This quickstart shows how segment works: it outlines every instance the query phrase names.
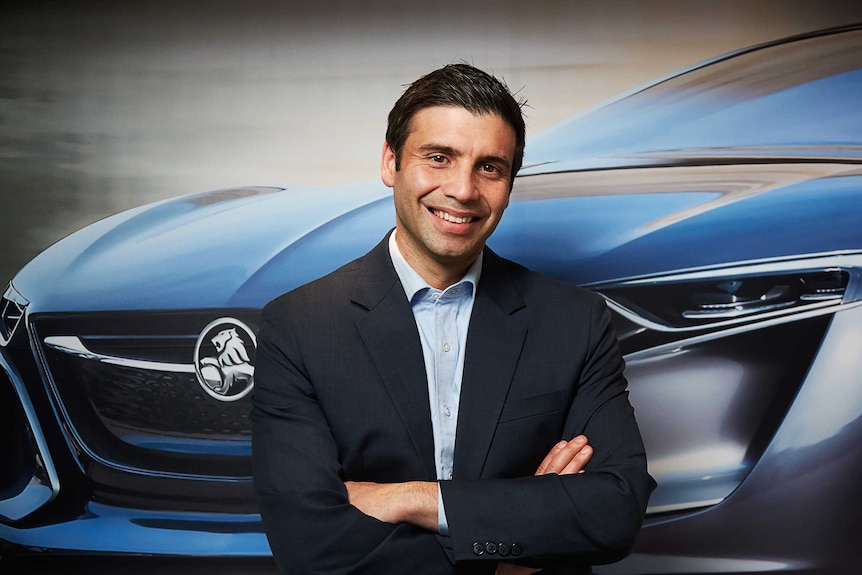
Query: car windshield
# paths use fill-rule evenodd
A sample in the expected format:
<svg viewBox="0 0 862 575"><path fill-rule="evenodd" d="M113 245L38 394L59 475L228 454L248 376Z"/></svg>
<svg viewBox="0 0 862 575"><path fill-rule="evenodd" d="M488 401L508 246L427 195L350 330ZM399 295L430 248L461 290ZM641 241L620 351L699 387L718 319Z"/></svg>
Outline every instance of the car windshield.
<svg viewBox="0 0 862 575"><path fill-rule="evenodd" d="M859 96L862 92L862 29L763 47L722 59L658 83L538 135L528 146L528 163L573 160L594 157L651 154L696 156L714 154L775 154L861 157L862 109L859 105Z"/></svg>

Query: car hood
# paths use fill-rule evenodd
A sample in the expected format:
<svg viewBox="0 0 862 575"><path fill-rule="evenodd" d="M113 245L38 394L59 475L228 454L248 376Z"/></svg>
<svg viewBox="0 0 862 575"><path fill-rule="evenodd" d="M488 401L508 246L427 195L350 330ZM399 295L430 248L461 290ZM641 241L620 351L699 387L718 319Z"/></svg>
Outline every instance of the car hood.
<svg viewBox="0 0 862 575"><path fill-rule="evenodd" d="M87 226L44 251L21 270L11 283L30 303L30 311L145 310L257 306L284 290L314 278L304 273L326 272L336 260L322 256L291 270L278 266L296 245L335 224L346 215L360 213L379 204L391 204L391 191L378 183L363 183L333 188L305 188L259 187L220 190L185 196L132 209ZM358 237L350 252L358 254L367 247ZM382 229L393 221L390 217Z"/></svg>
<svg viewBox="0 0 862 575"><path fill-rule="evenodd" d="M544 274L580 284L593 284L705 266L758 259L862 249L862 236L856 215L862 212L862 166L842 163L760 164L701 166L669 165L648 168L552 173L518 178L504 221L488 243L492 249ZM20 272L12 284L31 302L30 311L154 310L258 307L282 293L325 274L372 248L394 224L394 211L390 190L375 182L334 188L246 188L197 194L138 208L96 223L72 235L41 254Z"/></svg>
<svg viewBox="0 0 862 575"><path fill-rule="evenodd" d="M803 160L813 158L843 158L855 161L862 159L862 108L858 104L862 86L862 27L792 41L771 43L728 54L634 90L549 129L528 141L523 174L547 170L551 163L554 170L639 164L648 165L682 157L701 160L737 158L750 162L765 157Z"/></svg>
<svg viewBox="0 0 862 575"><path fill-rule="evenodd" d="M862 250L862 228L858 224L858 214L862 212L862 164L817 162L813 163L764 162L729 164L677 164L554 173L521 177L502 224L489 243L495 250L546 275L582 285L597 284L662 275L687 270L763 260Z"/></svg>

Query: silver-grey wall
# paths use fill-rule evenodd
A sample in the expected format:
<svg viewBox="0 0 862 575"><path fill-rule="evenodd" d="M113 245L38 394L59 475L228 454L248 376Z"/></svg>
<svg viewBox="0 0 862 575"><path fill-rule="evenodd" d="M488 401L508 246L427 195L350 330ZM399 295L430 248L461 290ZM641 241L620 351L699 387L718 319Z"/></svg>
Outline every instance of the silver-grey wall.
<svg viewBox="0 0 862 575"><path fill-rule="evenodd" d="M63 1L5 1L0 8L0 285L42 248L77 228L104 215L150 201L209 188L273 182L331 184L377 177L386 113L406 83L440 65L463 59L496 73L529 100L528 129L532 134L622 91L686 65L729 50L799 32L862 20L862 2L813 0L639 1L635 0L373 1L290 2L273 0L231 0Z"/></svg>

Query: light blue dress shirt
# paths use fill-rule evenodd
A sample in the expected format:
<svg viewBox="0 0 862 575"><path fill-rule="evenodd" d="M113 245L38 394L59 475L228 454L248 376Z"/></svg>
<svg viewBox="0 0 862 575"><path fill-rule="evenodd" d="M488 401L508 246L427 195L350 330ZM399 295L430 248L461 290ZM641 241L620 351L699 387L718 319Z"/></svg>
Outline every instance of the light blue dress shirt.
<svg viewBox="0 0 862 575"><path fill-rule="evenodd" d="M435 451L436 474L438 480L448 480L453 478L454 452L460 395L468 328L483 260L481 253L461 280L442 291L431 287L407 262L397 248L394 230L389 239L389 251L396 272L401 282L411 306L419 330L427 377L432 427ZM441 535L448 535L448 528L441 494L438 486L438 525Z"/></svg>

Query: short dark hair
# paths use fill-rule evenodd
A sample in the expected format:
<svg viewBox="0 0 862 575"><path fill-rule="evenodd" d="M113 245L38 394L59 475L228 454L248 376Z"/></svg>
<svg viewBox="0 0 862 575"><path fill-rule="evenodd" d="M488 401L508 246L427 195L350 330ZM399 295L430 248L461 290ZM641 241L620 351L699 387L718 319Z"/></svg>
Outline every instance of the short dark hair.
<svg viewBox="0 0 862 575"><path fill-rule="evenodd" d="M400 154L410 132L412 118L420 110L436 106L461 107L477 115L497 115L513 128L516 138L516 145L511 174L512 181L522 164L525 142L525 124L522 112L525 101L516 100L504 82L473 66L465 63L456 63L433 71L410 84L389 113L386 141L395 154L396 169L400 169Z"/></svg>

